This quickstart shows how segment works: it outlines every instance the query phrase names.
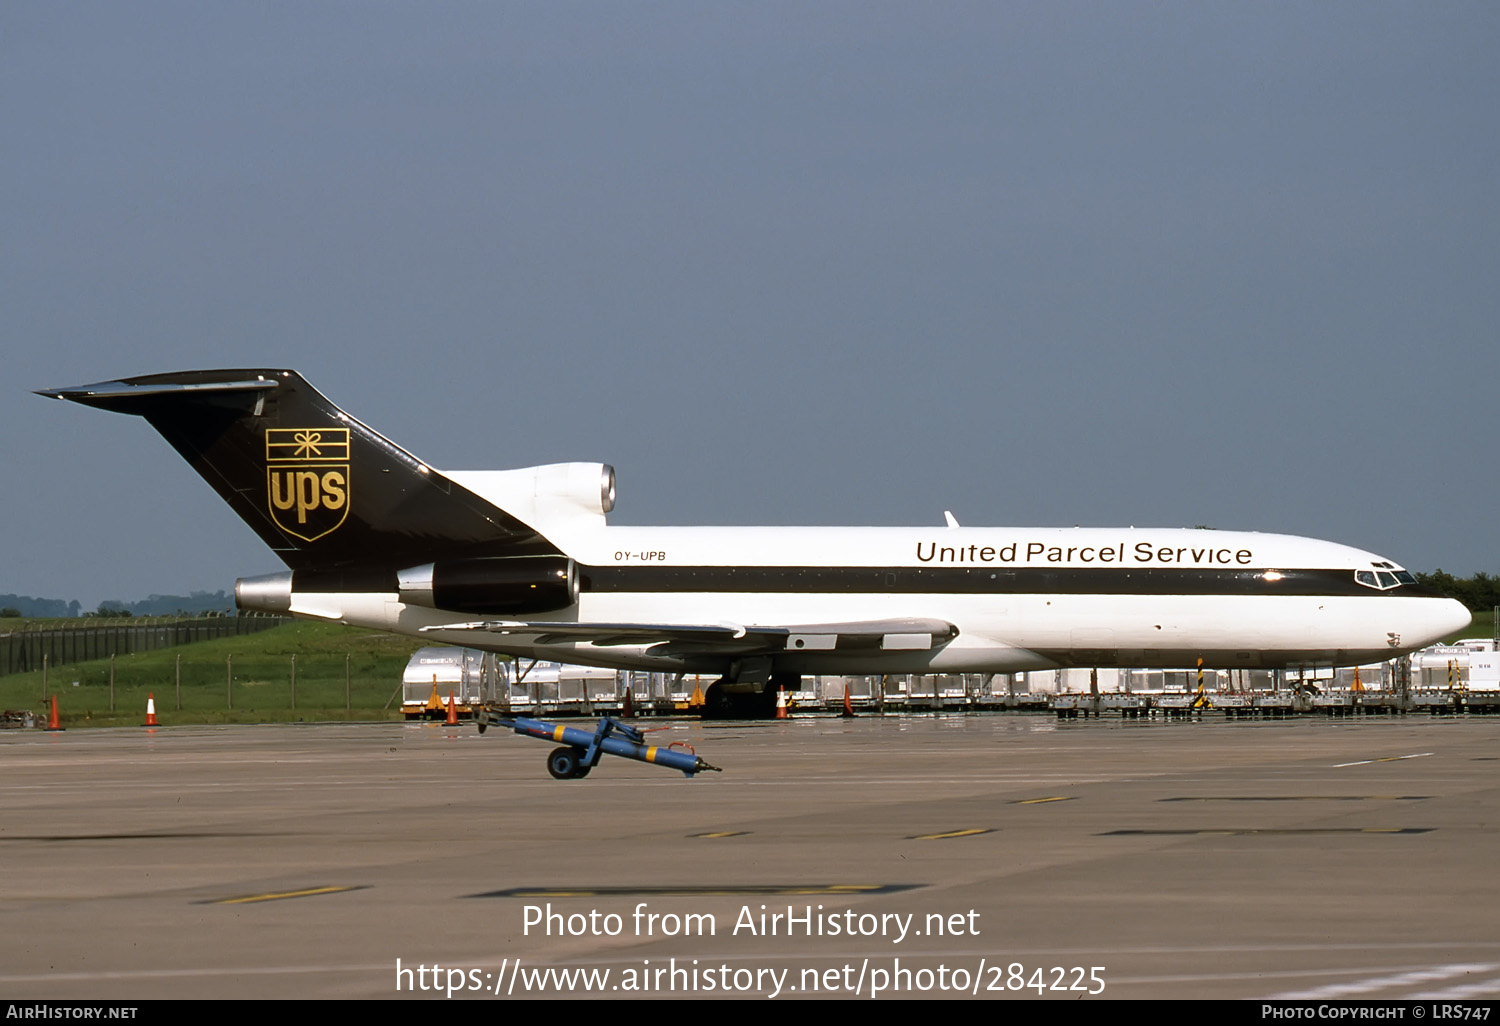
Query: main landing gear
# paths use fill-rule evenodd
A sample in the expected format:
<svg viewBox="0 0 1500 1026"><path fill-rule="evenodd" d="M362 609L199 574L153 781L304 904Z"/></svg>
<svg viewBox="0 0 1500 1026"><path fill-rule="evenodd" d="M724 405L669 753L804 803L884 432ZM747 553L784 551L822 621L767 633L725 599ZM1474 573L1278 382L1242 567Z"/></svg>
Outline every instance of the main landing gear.
<svg viewBox="0 0 1500 1026"><path fill-rule="evenodd" d="M785 688L788 692L800 690L800 673L773 673L759 691L750 690L751 686L734 684L726 677L722 677L709 687L705 695L706 703L702 718L720 720L762 720L775 718L778 689Z"/></svg>

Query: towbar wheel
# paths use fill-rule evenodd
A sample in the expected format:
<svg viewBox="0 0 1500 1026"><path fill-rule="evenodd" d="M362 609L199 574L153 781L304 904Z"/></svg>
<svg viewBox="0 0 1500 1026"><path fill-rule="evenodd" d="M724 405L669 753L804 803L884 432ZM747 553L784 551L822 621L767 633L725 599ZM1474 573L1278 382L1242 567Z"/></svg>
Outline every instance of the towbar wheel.
<svg viewBox="0 0 1500 1026"><path fill-rule="evenodd" d="M560 747L553 750L547 757L547 767L550 774L557 779L568 779L579 778L586 774L587 770L582 768L582 753L579 749L572 747Z"/></svg>

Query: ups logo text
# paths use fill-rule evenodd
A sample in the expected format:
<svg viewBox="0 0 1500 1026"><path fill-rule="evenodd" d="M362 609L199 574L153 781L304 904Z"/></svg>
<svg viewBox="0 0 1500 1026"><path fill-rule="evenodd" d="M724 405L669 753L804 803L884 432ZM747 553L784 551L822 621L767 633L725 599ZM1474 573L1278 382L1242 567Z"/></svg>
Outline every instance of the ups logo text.
<svg viewBox="0 0 1500 1026"><path fill-rule="evenodd" d="M346 519L349 505L350 455L349 428L273 428L266 431L267 493L270 515L281 531L310 543L336 530Z"/></svg>

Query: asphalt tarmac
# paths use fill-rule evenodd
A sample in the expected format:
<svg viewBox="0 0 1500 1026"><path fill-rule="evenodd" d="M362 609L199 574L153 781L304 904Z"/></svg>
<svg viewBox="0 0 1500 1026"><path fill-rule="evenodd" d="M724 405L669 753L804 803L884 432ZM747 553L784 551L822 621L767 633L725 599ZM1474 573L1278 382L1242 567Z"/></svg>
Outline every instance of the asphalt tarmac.
<svg viewBox="0 0 1500 1026"><path fill-rule="evenodd" d="M696 777L610 757L585 780L554 781L545 770L549 743L469 726L365 724L0 733L0 925L0 998L381 998L517 1000L523 997L941 997L965 999L1272 998L1478 999L1500 997L1500 718L1178 723L990 715L727 724L646 720L654 744L685 743L725 771Z"/></svg>

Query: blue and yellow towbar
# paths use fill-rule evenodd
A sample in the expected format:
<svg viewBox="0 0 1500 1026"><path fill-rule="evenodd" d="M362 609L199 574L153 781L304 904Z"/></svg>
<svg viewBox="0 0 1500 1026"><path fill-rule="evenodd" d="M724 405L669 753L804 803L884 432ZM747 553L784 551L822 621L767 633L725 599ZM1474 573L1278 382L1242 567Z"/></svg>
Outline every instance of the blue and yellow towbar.
<svg viewBox="0 0 1500 1026"><path fill-rule="evenodd" d="M721 771L690 752L664 746L647 745L642 730L610 717L602 718L593 732L546 721L519 717L504 717L492 710L481 709L477 717L478 729L482 733L490 726L506 727L521 735L558 742L564 745L549 754L547 761L548 772L557 779L579 779L586 776L606 753L679 770L690 778L700 771Z"/></svg>

